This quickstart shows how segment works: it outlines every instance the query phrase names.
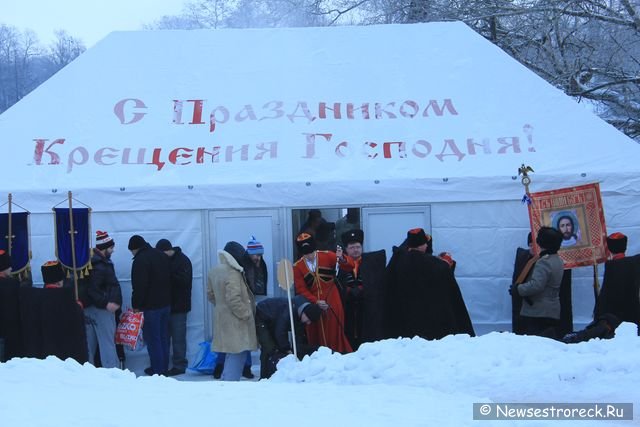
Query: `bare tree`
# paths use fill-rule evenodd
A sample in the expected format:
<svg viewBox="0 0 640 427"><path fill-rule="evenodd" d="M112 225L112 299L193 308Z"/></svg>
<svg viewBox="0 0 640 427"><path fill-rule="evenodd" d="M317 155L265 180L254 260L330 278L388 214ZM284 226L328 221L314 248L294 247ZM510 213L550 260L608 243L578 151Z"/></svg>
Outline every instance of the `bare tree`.
<svg viewBox="0 0 640 427"><path fill-rule="evenodd" d="M57 33L57 40L47 50L41 46L34 32L30 30L21 31L14 27L0 24L0 114L17 102L56 72L84 51L85 49L81 41L68 35L63 31Z"/></svg>
<svg viewBox="0 0 640 427"><path fill-rule="evenodd" d="M243 28L286 27L309 26L320 26L329 24L325 11L316 8L322 4L315 0L192 0L186 4L182 14L175 16L166 16L146 27L150 29L190 29Z"/></svg>
<svg viewBox="0 0 640 427"><path fill-rule="evenodd" d="M49 47L51 61L57 69L56 71L64 67L86 50L84 44L78 39L71 36L64 30L57 30L55 33L56 39Z"/></svg>
<svg viewBox="0 0 640 427"><path fill-rule="evenodd" d="M492 9L473 11L464 20L515 58L555 86L579 100L589 100L601 117L631 137L640 140L640 29L636 7L628 1L611 0L575 1L542 0L519 5L515 3Z"/></svg>
<svg viewBox="0 0 640 427"><path fill-rule="evenodd" d="M631 137L640 140L640 2L636 0L315 0L309 9L311 13L325 15L327 25L397 23L406 23L459 20L464 22L549 82L577 100L590 102L596 112L604 119ZM299 5L306 6L307 2L300 0Z"/></svg>
<svg viewBox="0 0 640 427"><path fill-rule="evenodd" d="M33 59L40 53L37 44L37 38L32 31L19 32L16 28L4 25L0 25L0 111L3 111L26 95L34 86L37 80L36 71L33 66Z"/></svg>

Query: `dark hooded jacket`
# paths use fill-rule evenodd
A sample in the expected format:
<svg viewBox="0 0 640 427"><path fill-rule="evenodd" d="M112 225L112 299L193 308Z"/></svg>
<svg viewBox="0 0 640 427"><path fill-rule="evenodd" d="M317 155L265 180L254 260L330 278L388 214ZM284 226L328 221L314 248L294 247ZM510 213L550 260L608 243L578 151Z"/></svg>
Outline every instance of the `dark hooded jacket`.
<svg viewBox="0 0 640 427"><path fill-rule="evenodd" d="M136 254L133 259L131 276L132 292L132 305L134 309L143 310L159 309L171 305L171 299L170 266L164 253L152 247L146 243Z"/></svg>
<svg viewBox="0 0 640 427"><path fill-rule="evenodd" d="M191 311L191 300L193 273L192 272L192 264L190 260L182 251L180 247L173 247L174 253L170 258L171 303L171 313L186 313Z"/></svg>
<svg viewBox="0 0 640 427"><path fill-rule="evenodd" d="M88 279L82 283L87 285L88 303L104 310L109 302L115 303L122 306L122 296L120 284L116 276L113 262L108 258L102 256L96 251L91 259L92 269Z"/></svg>
<svg viewBox="0 0 640 427"><path fill-rule="evenodd" d="M261 257L259 265L257 267L255 264L247 253L245 253L242 258L242 262L241 264L244 269L246 279L254 295L267 295L268 273L267 267L263 257Z"/></svg>
<svg viewBox="0 0 640 427"><path fill-rule="evenodd" d="M266 328L273 339L277 349L280 353L285 353L292 350L289 340L289 332L291 329L288 302L287 298L267 298L258 303L256 307L256 325L263 324ZM292 305L292 309L294 320L296 343L297 349L299 354L308 354L311 352L306 339L305 329L298 315L298 308L294 298ZM313 350L318 348L314 346Z"/></svg>

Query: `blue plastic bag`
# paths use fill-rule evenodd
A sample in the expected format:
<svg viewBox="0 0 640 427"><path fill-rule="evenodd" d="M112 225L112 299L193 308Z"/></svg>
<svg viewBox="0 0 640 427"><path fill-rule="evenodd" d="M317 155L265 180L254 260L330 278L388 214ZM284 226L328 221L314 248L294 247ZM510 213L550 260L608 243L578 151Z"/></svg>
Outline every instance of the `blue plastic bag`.
<svg viewBox="0 0 640 427"><path fill-rule="evenodd" d="M200 349L193 363L189 368L189 370L194 371L198 373L212 375L216 364L216 360L218 355L216 352L211 351L211 342L205 341L199 344Z"/></svg>

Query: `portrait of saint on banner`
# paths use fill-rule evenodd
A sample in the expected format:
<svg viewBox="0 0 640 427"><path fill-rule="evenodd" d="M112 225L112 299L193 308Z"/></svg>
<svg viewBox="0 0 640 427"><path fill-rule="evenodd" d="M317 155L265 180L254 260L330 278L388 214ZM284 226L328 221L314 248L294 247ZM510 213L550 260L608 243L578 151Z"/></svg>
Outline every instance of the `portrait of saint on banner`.
<svg viewBox="0 0 640 427"><path fill-rule="evenodd" d="M579 266L593 265L604 262L607 258L606 239L606 228L599 187L597 183L528 194L531 200L529 207L530 224L533 235L543 226L553 227L562 233L563 239L558 253L563 260L567 269ZM539 249L534 245L534 248L538 253Z"/></svg>

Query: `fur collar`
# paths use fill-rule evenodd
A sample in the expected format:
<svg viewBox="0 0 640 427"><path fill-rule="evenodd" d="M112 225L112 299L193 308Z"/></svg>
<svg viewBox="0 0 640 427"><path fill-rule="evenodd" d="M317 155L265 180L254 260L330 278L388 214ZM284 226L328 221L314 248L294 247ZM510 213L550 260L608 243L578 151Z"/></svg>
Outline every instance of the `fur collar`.
<svg viewBox="0 0 640 427"><path fill-rule="evenodd" d="M227 252L223 250L218 250L218 254L219 262L222 264L226 264L230 266L232 268L241 272L245 271L244 270L242 266L238 263L232 255Z"/></svg>

